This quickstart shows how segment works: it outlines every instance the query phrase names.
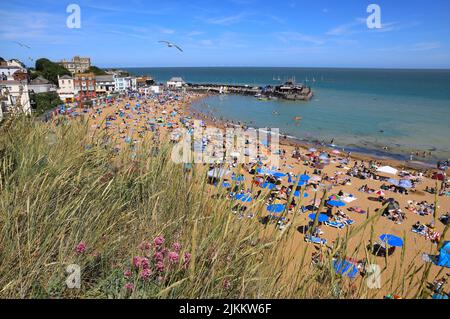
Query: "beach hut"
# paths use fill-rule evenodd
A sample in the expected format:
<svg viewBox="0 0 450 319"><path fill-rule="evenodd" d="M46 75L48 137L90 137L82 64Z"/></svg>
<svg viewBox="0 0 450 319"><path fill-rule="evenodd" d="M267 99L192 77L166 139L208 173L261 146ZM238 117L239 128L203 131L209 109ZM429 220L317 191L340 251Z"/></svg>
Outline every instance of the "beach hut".
<svg viewBox="0 0 450 319"><path fill-rule="evenodd" d="M388 166L382 166L377 169L377 172L382 173L393 175L396 175L398 172L398 170L392 167Z"/></svg>

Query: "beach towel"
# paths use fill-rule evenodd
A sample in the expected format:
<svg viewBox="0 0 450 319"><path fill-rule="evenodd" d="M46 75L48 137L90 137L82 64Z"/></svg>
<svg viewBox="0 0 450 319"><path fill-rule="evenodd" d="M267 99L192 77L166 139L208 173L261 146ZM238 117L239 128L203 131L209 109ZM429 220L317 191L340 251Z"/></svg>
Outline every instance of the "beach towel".
<svg viewBox="0 0 450 319"><path fill-rule="evenodd" d="M305 236L305 242L310 242L316 244L325 245L327 243L326 239L324 239L317 237L309 235Z"/></svg>
<svg viewBox="0 0 450 319"><path fill-rule="evenodd" d="M325 225L336 228L341 229L345 227L345 224L341 222L331 221L327 221L326 223L325 221Z"/></svg>

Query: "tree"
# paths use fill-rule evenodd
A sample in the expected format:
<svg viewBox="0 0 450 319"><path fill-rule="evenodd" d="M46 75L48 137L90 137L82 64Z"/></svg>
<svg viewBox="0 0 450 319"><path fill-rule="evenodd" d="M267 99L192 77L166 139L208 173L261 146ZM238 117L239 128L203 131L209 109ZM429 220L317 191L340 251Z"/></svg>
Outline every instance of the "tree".
<svg viewBox="0 0 450 319"><path fill-rule="evenodd" d="M63 103L56 92L48 92L44 93L34 94L31 97L32 100L34 100L36 107L36 115L41 115L47 111L55 108Z"/></svg>
<svg viewBox="0 0 450 319"><path fill-rule="evenodd" d="M103 75L107 75L107 74L104 70L99 68L95 66L91 66L87 71L87 73L93 73L97 76Z"/></svg>
<svg viewBox="0 0 450 319"><path fill-rule="evenodd" d="M35 70L36 68L37 73L56 85L58 84L58 76L69 75L71 75L70 71L69 71L65 68L62 66L47 59L43 58L36 60Z"/></svg>

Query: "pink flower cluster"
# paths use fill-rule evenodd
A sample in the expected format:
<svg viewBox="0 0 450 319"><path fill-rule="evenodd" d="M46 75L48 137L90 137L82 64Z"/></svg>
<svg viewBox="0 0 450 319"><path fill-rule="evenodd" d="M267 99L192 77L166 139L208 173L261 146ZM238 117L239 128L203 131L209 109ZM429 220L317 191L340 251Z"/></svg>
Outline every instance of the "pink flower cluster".
<svg viewBox="0 0 450 319"><path fill-rule="evenodd" d="M154 280L161 282L170 271L177 271L177 265L181 264L183 270L187 269L191 258L191 254L187 252L182 253L183 258L181 258L180 253L182 247L180 243L176 242L172 244L172 248L170 251L164 246L165 240L163 236L158 236L153 239L153 244L149 242L142 242L139 246L139 248L142 252L143 256L134 256L132 260L132 267L126 269L123 273L124 277L130 280L135 279L139 279L143 281ZM124 286L128 292L133 292L135 288L133 283L129 282Z"/></svg>
<svg viewBox="0 0 450 319"><path fill-rule="evenodd" d="M81 254L83 254L86 250L86 244L84 242L80 242L80 243L76 245L75 250L76 253L80 255Z"/></svg>

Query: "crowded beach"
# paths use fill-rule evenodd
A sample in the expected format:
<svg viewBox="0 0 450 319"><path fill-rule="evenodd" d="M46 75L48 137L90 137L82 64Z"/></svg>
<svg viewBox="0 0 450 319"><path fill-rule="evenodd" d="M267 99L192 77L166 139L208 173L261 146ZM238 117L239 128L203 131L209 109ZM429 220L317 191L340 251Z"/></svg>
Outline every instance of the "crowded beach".
<svg viewBox="0 0 450 319"><path fill-rule="evenodd" d="M296 227L292 237L293 245L300 247L312 246L311 261L319 264L325 252L332 252L337 239L344 237L347 232L371 220L371 227L364 229L348 242L348 250L352 255L336 258L334 265L336 273L352 280L363 276L366 272L366 256L361 246L367 247L377 263L391 265L402 260L406 264L421 265L433 262L429 277L438 276L433 288L438 295L448 291L448 278L450 274L450 245L446 244L450 210L449 161L441 161L434 170L414 170L398 162L374 159L349 154L340 149L295 144L281 140L281 146L274 152L268 137L267 142L257 145L258 154L249 154L237 150L225 155L226 160L222 163L200 164L210 185L208 191L211 196L222 195L231 202L230 211L238 221L259 223L263 232L269 228L283 234L290 227ZM182 136L181 129L193 134L195 128L194 121L198 120L203 128L227 128L236 127L236 123L226 123L208 119L189 108L193 102L205 96L198 93L168 90L162 94L145 96L132 92L114 99L107 99L89 108L58 108L57 113L61 116L76 119L82 117L87 118L92 135L105 131L114 138L116 151L138 148L146 136L150 136L156 145L162 141L177 143ZM206 135L199 142L197 149L194 141L194 151L203 151L215 143L214 137ZM380 293L384 296L407 297L385 290ZM277 156L279 165L273 166L270 160L271 156ZM241 130L247 131L253 129L242 125ZM187 172L191 164L185 163ZM246 139L245 144L249 145L252 141ZM388 265L387 273L393 270Z"/></svg>

